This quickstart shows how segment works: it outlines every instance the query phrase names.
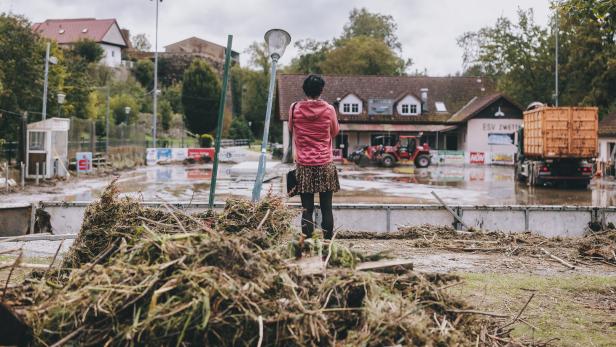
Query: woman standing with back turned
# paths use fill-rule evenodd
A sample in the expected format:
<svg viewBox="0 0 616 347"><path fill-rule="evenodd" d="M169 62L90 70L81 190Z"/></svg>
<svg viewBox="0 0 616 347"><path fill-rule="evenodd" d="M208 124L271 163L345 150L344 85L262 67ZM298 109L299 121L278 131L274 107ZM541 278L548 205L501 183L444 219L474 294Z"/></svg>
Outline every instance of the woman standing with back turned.
<svg viewBox="0 0 616 347"><path fill-rule="evenodd" d="M322 228L327 239L332 239L334 226L332 208L333 193L340 189L336 167L333 162L333 140L340 130L334 107L320 99L325 83L321 76L311 75L304 80L303 89L307 98L292 105L289 114L289 129L293 136L294 151L295 155L297 184L296 193L300 194L303 209L302 218L302 231L307 237L311 237L314 229L313 217L314 209L314 195L318 192L322 217Z"/></svg>

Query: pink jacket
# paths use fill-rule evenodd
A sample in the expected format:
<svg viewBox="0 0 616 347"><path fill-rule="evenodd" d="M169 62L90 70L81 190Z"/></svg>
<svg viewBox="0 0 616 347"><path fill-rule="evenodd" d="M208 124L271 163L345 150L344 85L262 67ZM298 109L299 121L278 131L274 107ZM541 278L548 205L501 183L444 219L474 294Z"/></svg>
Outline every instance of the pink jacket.
<svg viewBox="0 0 616 347"><path fill-rule="evenodd" d="M296 103L293 116L291 115L292 105L289 111L289 129L293 136L295 156L296 162L301 165L310 166L318 166L327 164L333 161L332 148L332 144L333 138L339 133L339 126L334 107L321 99L317 100L308 100L300 101Z"/></svg>

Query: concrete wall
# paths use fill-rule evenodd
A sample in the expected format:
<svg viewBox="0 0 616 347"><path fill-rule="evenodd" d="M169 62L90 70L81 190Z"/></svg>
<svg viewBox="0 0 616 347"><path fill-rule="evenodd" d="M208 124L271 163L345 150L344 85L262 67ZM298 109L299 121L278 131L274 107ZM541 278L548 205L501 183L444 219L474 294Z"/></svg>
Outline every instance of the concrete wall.
<svg viewBox="0 0 616 347"><path fill-rule="evenodd" d="M616 224L616 207L601 208L597 207L549 206L519 206L452 206L467 225L478 228L514 233L530 231L548 237L562 236L575 237L583 236L591 222L605 226L610 222ZM347 230L382 232L393 232L399 227L425 224L444 225L454 225L454 219L443 207L435 205L406 205L336 204L334 210L336 228ZM55 234L74 234L79 231L87 203L74 203L48 202L41 205L44 210L50 213L52 226ZM173 205L190 213L208 209L206 204L180 204ZM145 202L145 206L162 208L162 204ZM215 209L223 208L223 204L216 204ZM296 226L300 225L299 215L296 219ZM292 207L299 209L298 204L291 204Z"/></svg>

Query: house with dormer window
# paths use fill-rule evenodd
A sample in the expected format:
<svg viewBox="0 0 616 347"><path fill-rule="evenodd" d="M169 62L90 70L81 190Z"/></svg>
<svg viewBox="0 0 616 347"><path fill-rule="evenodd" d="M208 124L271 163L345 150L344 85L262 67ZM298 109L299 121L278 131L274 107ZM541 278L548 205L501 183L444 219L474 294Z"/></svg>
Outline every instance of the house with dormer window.
<svg viewBox="0 0 616 347"><path fill-rule="evenodd" d="M517 141L516 134L522 123L522 108L505 95L496 91L494 82L478 77L379 76L323 75L326 85L322 98L335 107L341 130L334 143L335 151L345 158L355 147L366 145L395 145L400 135L420 135L422 143L427 143L437 157L444 153L449 157L455 154L465 163L482 164L513 164ZM294 74L283 74L278 76L276 109L280 120L287 123L290 104L304 98L301 86L306 75ZM287 127L283 125L283 141L286 149L289 138Z"/></svg>

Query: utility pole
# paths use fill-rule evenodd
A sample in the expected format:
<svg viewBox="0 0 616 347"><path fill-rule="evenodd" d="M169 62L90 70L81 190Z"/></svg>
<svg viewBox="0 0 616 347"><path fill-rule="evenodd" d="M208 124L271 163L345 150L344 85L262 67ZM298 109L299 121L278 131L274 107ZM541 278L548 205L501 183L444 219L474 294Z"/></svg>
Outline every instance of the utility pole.
<svg viewBox="0 0 616 347"><path fill-rule="evenodd" d="M162 0L154 0L156 3L156 8L155 41L155 50L154 54L155 58L154 76L153 107L153 127L152 131L153 143L153 148L157 148L157 112L158 74L158 26L159 6L159 2L162 2Z"/></svg>
<svg viewBox="0 0 616 347"><path fill-rule="evenodd" d="M555 27L556 25L555 34L555 106L558 107L559 105L559 80L558 73L559 59L558 61L559 53L559 8L557 4L556 8Z"/></svg>
<svg viewBox="0 0 616 347"><path fill-rule="evenodd" d="M44 69L44 85L42 109L42 120L46 120L47 108L47 104L48 82L48 72L49 68L50 50L50 43L48 42L47 41L46 48L45 62Z"/></svg>
<svg viewBox="0 0 616 347"><path fill-rule="evenodd" d="M109 148L110 126L109 122L110 110L110 89L109 84L107 84L106 89L106 123L105 128L106 142L106 146L105 148L107 156L109 156ZM109 160L109 158L106 159Z"/></svg>

